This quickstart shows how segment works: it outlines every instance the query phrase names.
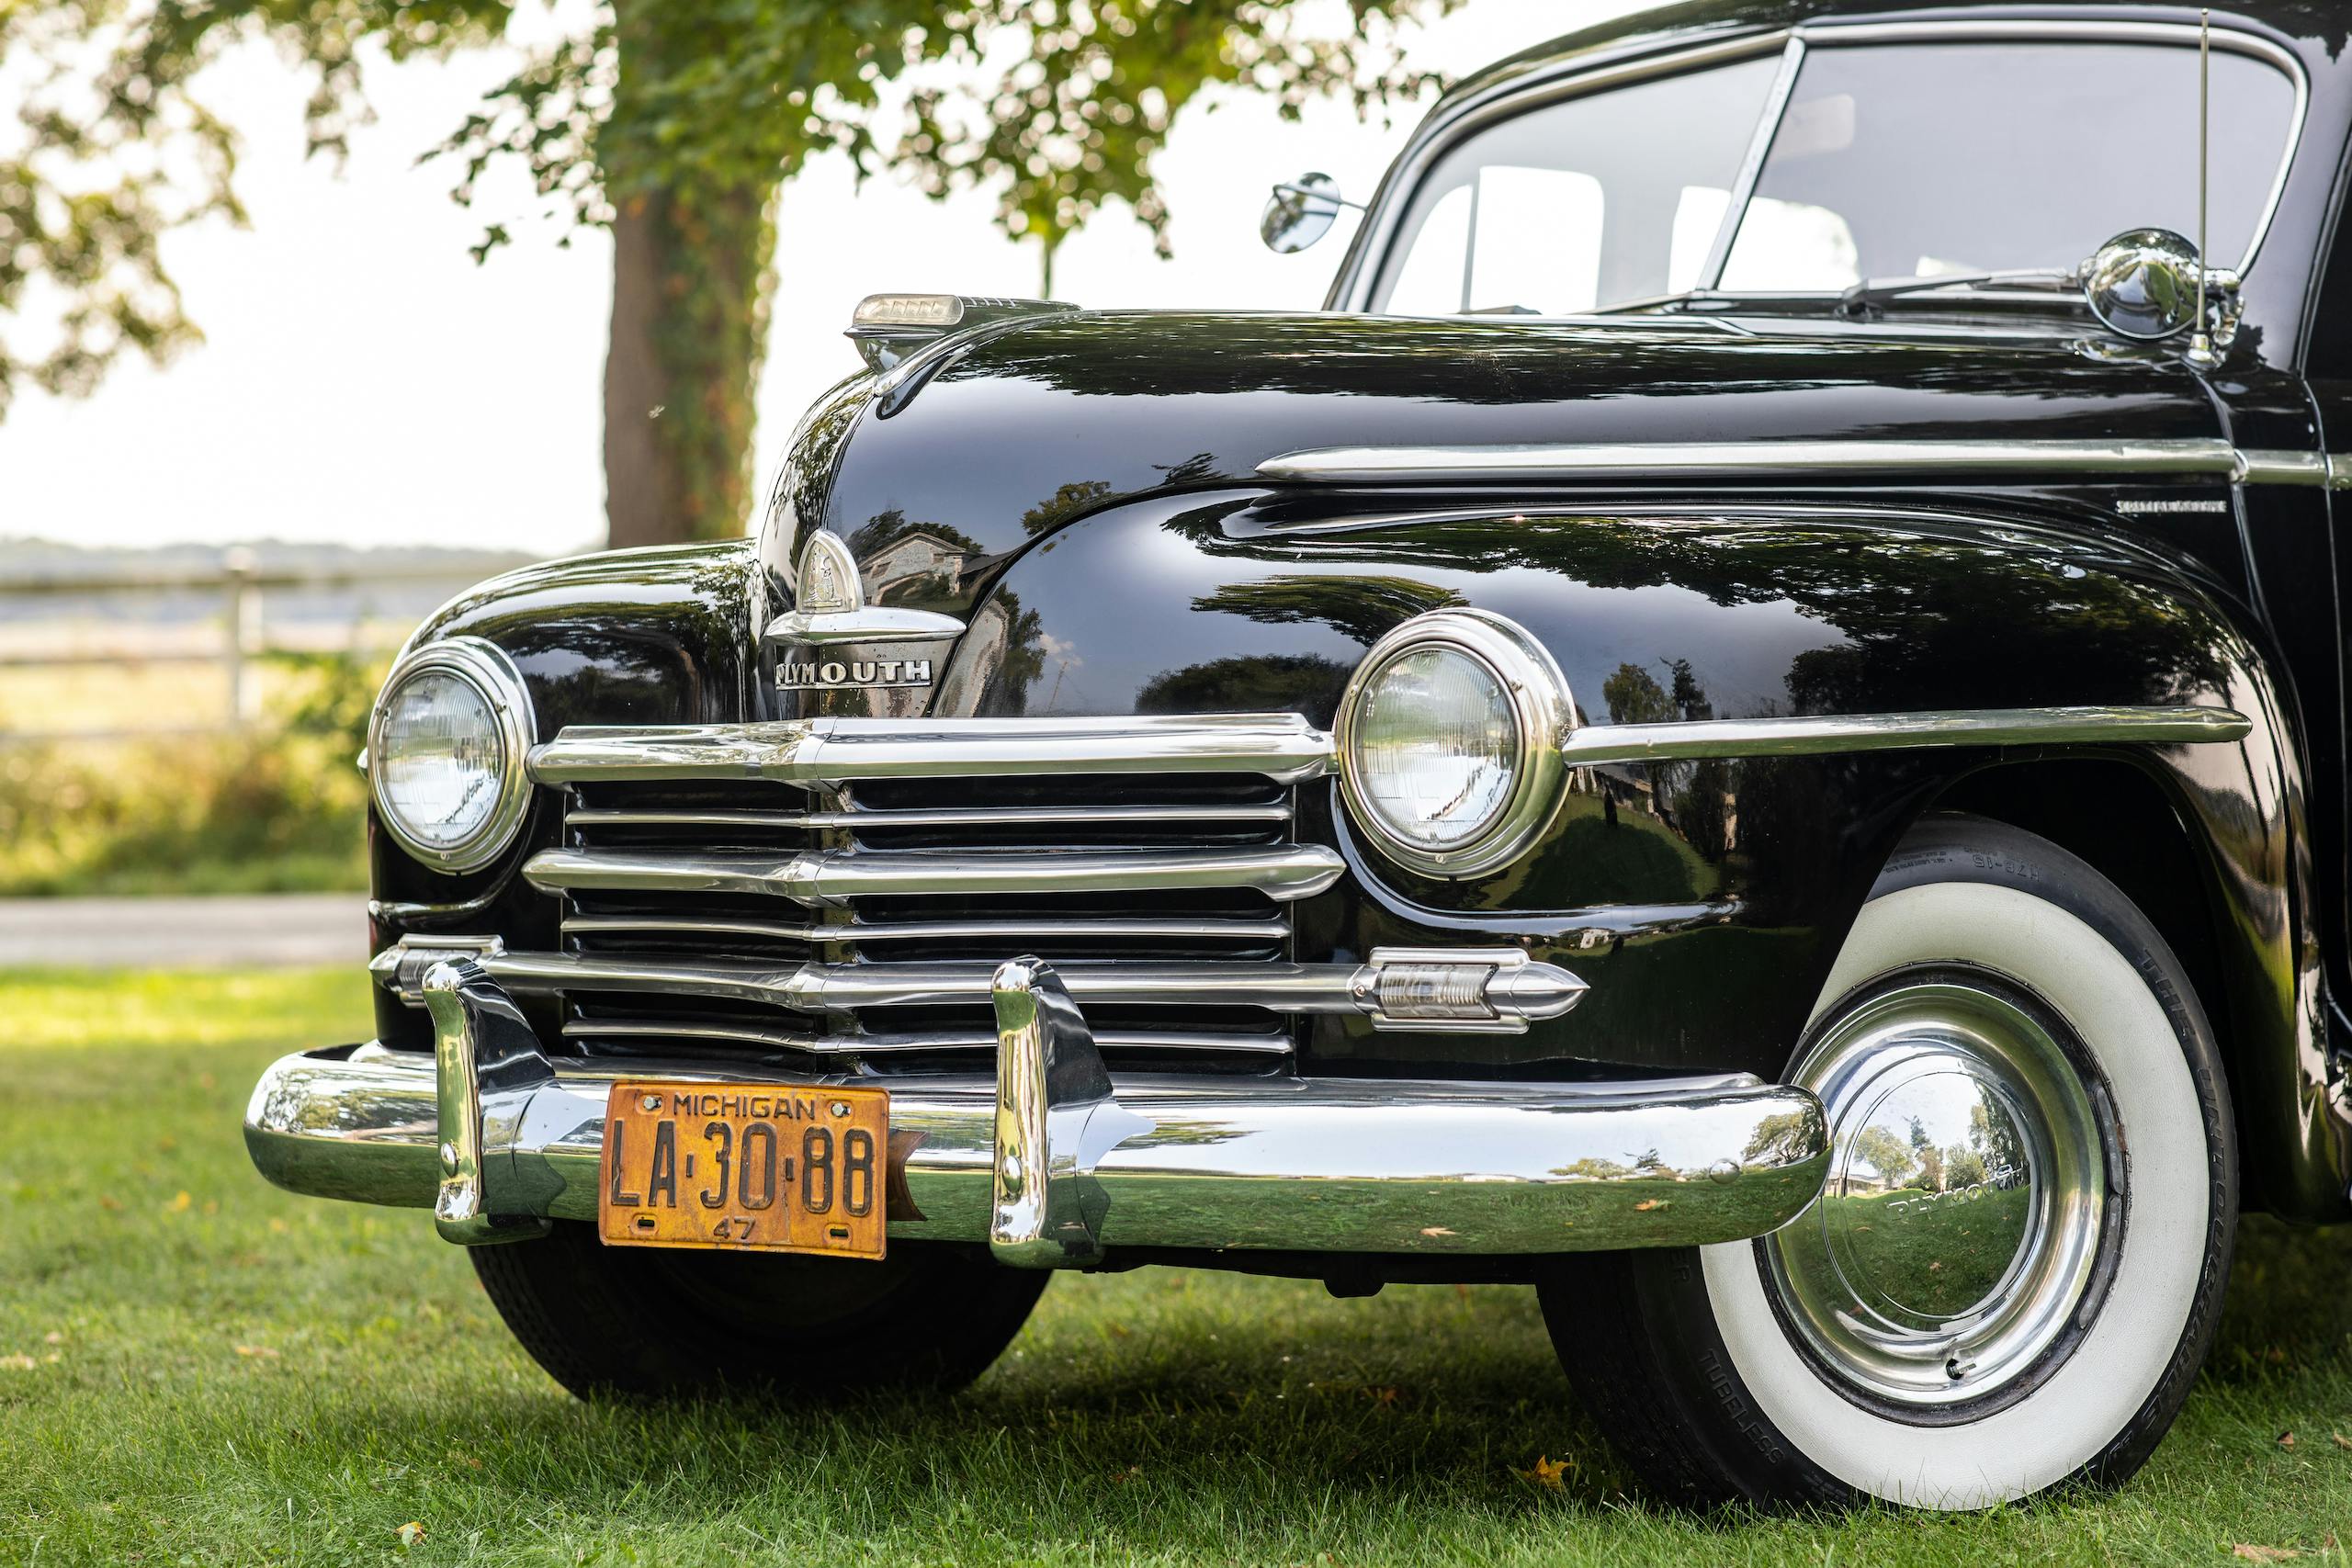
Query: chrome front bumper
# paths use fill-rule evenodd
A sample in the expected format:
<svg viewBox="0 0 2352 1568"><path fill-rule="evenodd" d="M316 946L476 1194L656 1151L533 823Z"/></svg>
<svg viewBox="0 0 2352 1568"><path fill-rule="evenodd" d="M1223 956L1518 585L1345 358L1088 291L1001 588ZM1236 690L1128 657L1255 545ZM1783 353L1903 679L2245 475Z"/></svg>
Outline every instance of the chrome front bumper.
<svg viewBox="0 0 2352 1568"><path fill-rule="evenodd" d="M1268 1249L1305 1253L1512 1255L1714 1243L1765 1235L1800 1213L1818 1191L1830 1158L1820 1106L1809 1092L1738 1075L1567 1084L1109 1075L1075 1003L1050 968L1015 960L994 976L1000 1042L995 1076L890 1079L891 1235L987 1243L1007 1264L1081 1268L1122 1249ZM442 1235L469 1244L536 1235L549 1219L594 1220L608 1085L623 1077L814 1085L876 1080L639 1061L622 1066L546 1057L504 992L471 960L436 965L423 983L437 1034L435 1056L362 1044L284 1057L256 1085L244 1124L250 1156L267 1179L303 1194L434 1209Z"/></svg>

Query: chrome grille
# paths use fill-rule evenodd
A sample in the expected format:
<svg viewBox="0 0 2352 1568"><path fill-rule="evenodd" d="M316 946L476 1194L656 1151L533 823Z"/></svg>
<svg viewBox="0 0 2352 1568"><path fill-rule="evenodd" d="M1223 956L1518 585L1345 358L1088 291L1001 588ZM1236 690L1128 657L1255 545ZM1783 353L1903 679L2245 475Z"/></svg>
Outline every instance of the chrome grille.
<svg viewBox="0 0 2352 1568"><path fill-rule="evenodd" d="M808 724L566 732L532 756L534 778L569 791L565 841L526 865L529 881L563 899L561 952L503 954L494 972L511 989L560 998L564 1036L589 1054L873 1057L877 1071L919 1066L923 1056L994 1048L987 984L997 962L1032 953L1057 964L1085 1003L1102 1047L1131 1064L1211 1052L1261 1066L1291 1052L1293 1014L1346 1006L1329 974L1291 963L1292 906L1338 879L1340 857L1293 838L1293 786L1326 771L1329 739L1292 715L1206 720L816 721Z"/></svg>

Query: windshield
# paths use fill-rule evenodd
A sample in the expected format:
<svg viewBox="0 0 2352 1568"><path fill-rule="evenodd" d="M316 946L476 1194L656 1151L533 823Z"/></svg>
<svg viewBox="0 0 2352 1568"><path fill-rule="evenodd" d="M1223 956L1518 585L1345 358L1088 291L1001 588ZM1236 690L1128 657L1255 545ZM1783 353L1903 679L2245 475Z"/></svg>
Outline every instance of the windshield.
<svg viewBox="0 0 2352 1568"><path fill-rule="evenodd" d="M1781 63L1770 56L1724 67L1647 82L1532 109L1476 133L1440 160L1411 197L1372 308L1404 314L1524 310L1547 315L1577 313L1603 304L1687 288L1698 283Z"/></svg>
<svg viewBox="0 0 2352 1568"><path fill-rule="evenodd" d="M1698 288L1737 294L1838 292L1866 278L2075 266L2114 233L2148 225L2197 233L2198 51L2165 43L2015 39L1814 46L1806 53L1716 277L1709 276L1737 176L1781 65L1777 56L1692 72L1537 107L1470 135L1437 161L1411 196L1372 292L1371 309L1402 314L1487 312L1576 313ZM2211 56L2211 251L2219 265L2238 265L2251 249L2294 131L2295 84L2270 62L2218 47Z"/></svg>

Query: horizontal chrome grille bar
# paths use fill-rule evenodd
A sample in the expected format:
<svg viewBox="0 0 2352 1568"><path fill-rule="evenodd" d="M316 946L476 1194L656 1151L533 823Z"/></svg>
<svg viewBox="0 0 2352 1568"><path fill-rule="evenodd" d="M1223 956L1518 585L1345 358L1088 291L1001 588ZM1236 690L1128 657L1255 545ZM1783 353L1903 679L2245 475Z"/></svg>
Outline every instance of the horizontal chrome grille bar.
<svg viewBox="0 0 2352 1568"><path fill-rule="evenodd" d="M1276 823L1288 821L1293 814L1287 801L1235 804L1216 803L1118 806L905 808L793 812L748 809L657 809L575 807L565 820L573 827L633 826L744 827L789 830L828 829L867 830L942 827L1020 827L1024 825L1192 823Z"/></svg>
<svg viewBox="0 0 2352 1568"><path fill-rule="evenodd" d="M1287 919L1234 919L1112 916L1041 917L1025 919L924 920L833 925L685 917L598 915L566 917L562 928L566 935L656 932L686 935L744 935L796 942L853 943L915 940L975 940L1051 938L1070 941L1101 938L1144 937L1272 942L1291 934Z"/></svg>
<svg viewBox="0 0 2352 1568"><path fill-rule="evenodd" d="M1255 1007L1283 1013L1358 1013L1400 1027L1459 1028L1466 1023L1520 1030L1528 1020L1558 1016L1572 1008L1587 987L1576 977L1551 965L1529 963L1516 951L1377 950L1368 964L1211 961L1069 963L1058 969L1071 994L1096 1004ZM956 1005L989 998L995 964L988 962L804 964L787 969L744 962L676 961L541 953L487 953L480 961L492 978L522 994L615 991L688 996L770 1006L803 1013L852 1012L866 1008ZM1447 1000L1452 1010L1414 1010L1419 998L1403 981L1437 972L1447 965L1447 978L1465 972L1479 982L1472 993Z"/></svg>
<svg viewBox="0 0 2352 1568"><path fill-rule="evenodd" d="M1000 1041L993 1032L899 1032L824 1036L729 1021L623 1018L579 1018L566 1021L561 1031L567 1038L592 1039L639 1038L674 1040L719 1040L827 1055L866 1055L946 1050L995 1051ZM1287 1033L1110 1030L1096 1033L1096 1043L1106 1048L1224 1051L1249 1054L1288 1055L1292 1046Z"/></svg>
<svg viewBox="0 0 2352 1568"><path fill-rule="evenodd" d="M810 852L778 858L772 854L552 850L535 854L524 868L531 884L549 892L625 891L776 897L812 906L888 896L976 896L1045 893L1059 894L1245 888L1284 901L1311 897L1332 886L1345 868L1339 852L1319 845L1284 843L1216 849L930 852Z"/></svg>
<svg viewBox="0 0 2352 1568"><path fill-rule="evenodd" d="M763 779L804 785L845 780L1091 773L1254 773L1286 784L1322 774L1330 767L1329 739L1297 714L1258 714L1198 718L1172 717L872 720L831 719L741 725L631 728L572 727L531 752L529 769L537 783L553 784L613 780Z"/></svg>

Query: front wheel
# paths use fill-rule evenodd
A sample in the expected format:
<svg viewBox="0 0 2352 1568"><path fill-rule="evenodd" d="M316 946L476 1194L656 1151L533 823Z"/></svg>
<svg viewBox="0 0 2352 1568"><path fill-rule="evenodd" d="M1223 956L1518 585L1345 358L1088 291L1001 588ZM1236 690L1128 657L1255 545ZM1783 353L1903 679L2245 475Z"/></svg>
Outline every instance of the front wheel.
<svg viewBox="0 0 2352 1568"><path fill-rule="evenodd" d="M547 1237L471 1249L471 1258L486 1292L525 1349L564 1388L583 1398L612 1394L643 1399L720 1395L791 1399L874 1390L945 1391L962 1386L983 1372L1018 1332L1050 1276L1001 1267L983 1248L935 1243L895 1243L882 1261L760 1254L604 1247L588 1224L558 1223Z"/></svg>
<svg viewBox="0 0 2352 1568"><path fill-rule="evenodd" d="M2176 957L2143 915L2090 866L2047 841L1990 821L1934 818L1890 862L1840 953L1791 1073L1824 1100L1834 1157L1822 1197L1773 1236L1692 1250L1593 1255L1563 1263L1542 1289L1547 1324L1573 1382L1619 1450L1655 1486L1686 1500L1846 1504L1870 1498L1928 1507L1978 1508L2071 1483L2120 1483L2144 1461L2177 1412L2209 1346L2229 1266L2236 1212L2235 1161L2227 1089L2208 1024Z"/></svg>

